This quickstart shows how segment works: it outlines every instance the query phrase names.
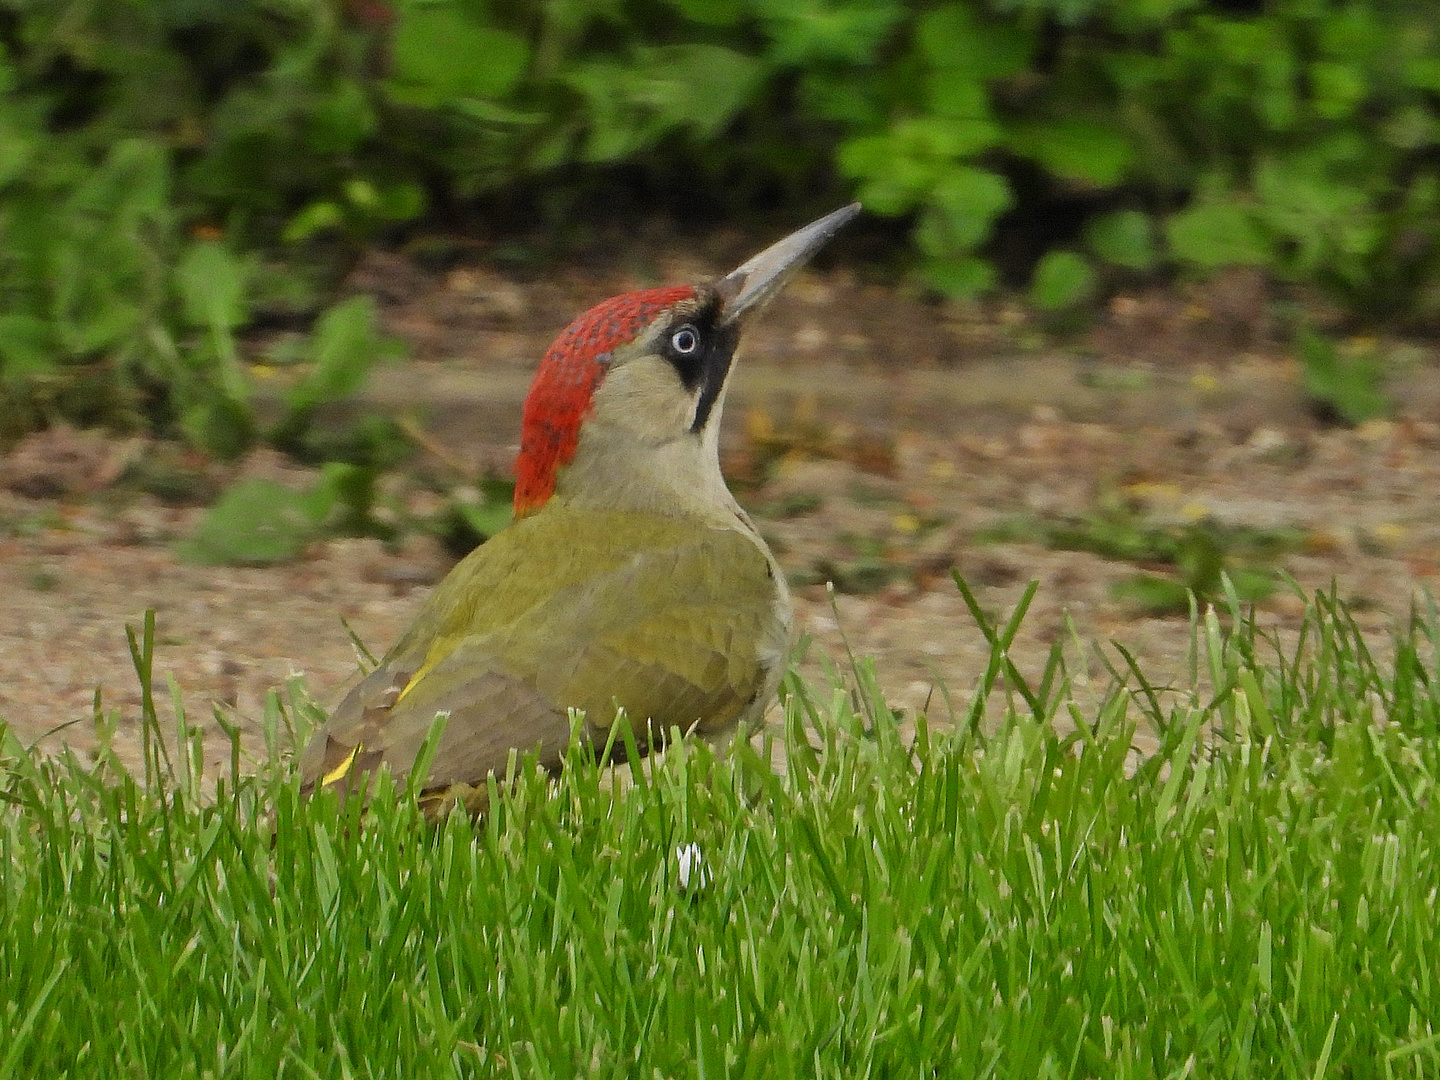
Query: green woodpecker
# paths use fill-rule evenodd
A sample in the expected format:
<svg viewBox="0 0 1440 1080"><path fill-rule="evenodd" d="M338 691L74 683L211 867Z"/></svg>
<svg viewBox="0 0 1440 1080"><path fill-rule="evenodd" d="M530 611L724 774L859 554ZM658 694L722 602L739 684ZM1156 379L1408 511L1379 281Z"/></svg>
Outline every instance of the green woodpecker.
<svg viewBox="0 0 1440 1080"><path fill-rule="evenodd" d="M675 728L715 739L761 717L777 690L791 643L792 604L777 561L724 482L717 457L721 412L743 327L806 261L860 210L853 204L804 227L710 284L635 291L600 303L571 323L545 353L525 401L514 501L516 520L461 561L430 595L414 623L377 667L352 690L308 745L300 760L305 789L355 781L385 762L397 777L407 777L438 714L448 714L420 799L433 809L458 801L472 810L484 808L487 774L504 775L511 751L534 751L544 767L557 768L570 737L569 709L584 712L586 738L603 748L618 708L623 708L645 753Z"/></svg>

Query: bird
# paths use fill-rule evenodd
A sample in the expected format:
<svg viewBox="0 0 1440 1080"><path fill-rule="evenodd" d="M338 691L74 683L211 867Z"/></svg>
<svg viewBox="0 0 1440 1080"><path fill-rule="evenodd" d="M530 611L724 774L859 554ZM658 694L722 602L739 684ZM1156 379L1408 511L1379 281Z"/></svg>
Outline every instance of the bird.
<svg viewBox="0 0 1440 1080"><path fill-rule="evenodd" d="M719 460L720 420L743 330L806 262L861 210L853 203L809 223L712 282L638 290L605 300L572 321L544 353L524 402L512 522L466 556L430 593L411 626L311 737L299 759L302 795L331 785L346 791L385 765L405 785L439 715L444 723L416 797L429 816L460 806L479 814L488 806L489 775L503 779L512 753L532 753L543 768L558 773L571 738L571 709L583 714L582 737L598 754L612 741L612 760L623 757L623 744L608 737L622 708L642 755L662 746L673 729L717 742L760 719L777 693L792 643L793 609L784 574L769 547L725 483Z"/></svg>

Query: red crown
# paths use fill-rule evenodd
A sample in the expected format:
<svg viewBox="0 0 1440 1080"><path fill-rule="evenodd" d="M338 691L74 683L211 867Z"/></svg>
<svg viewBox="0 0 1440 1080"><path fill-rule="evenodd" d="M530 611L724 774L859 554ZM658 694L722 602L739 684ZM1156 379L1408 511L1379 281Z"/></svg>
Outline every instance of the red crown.
<svg viewBox="0 0 1440 1080"><path fill-rule="evenodd" d="M670 306L695 295L690 286L675 286L633 292L605 300L575 319L557 338L542 358L524 404L521 443L516 465L515 512L519 517L541 508L554 492L557 468L568 464L576 452L581 424L591 408L593 394L608 367L610 351L630 342Z"/></svg>

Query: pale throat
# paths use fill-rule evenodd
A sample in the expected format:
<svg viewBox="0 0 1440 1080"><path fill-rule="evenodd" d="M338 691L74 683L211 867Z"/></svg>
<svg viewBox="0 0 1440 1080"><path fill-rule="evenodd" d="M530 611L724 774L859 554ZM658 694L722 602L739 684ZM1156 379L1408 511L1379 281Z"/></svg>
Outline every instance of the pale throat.
<svg viewBox="0 0 1440 1080"><path fill-rule="evenodd" d="M599 509L700 517L717 524L748 523L725 483L719 464L719 432L727 386L721 390L705 426L698 432L687 431L688 421L674 424L664 439L641 439L629 425L610 422L593 414L582 428L574 459L557 472L555 499L568 505Z"/></svg>

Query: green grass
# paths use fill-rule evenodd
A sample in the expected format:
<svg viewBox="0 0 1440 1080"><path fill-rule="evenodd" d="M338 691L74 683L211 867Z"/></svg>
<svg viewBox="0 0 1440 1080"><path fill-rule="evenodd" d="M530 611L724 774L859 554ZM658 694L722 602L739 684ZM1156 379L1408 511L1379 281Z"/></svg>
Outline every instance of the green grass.
<svg viewBox="0 0 1440 1080"><path fill-rule="evenodd" d="M1298 647L1279 649L1234 610L1195 621L1195 688L1161 690L1130 671L1130 688L1089 700L1071 690L1061 655L1026 682L1005 655L1018 621L986 628L996 652L976 694L956 697L954 730L920 722L915 740L902 740L863 660L851 689L787 686L785 770L774 775L747 746L725 757L688 742L617 790L609 774L578 761L557 784L526 770L489 819L426 826L411 804L380 791L368 816L328 795L303 804L281 755L245 776L238 759L206 796L186 732L169 760L151 714L146 776L127 776L114 761L41 760L6 742L0 810L0 1077L1093 1077L1432 1077L1440 1073L1440 821L1436 611L1411 619L1384 660L1373 659L1343 607L1317 597ZM699 844L710 880L679 885L680 848ZM1139 724L1158 735L1160 751L1143 759L1130 748ZM278 746L292 717L273 703L267 725ZM987 699L1006 713L995 730L981 731ZM141 672L148 671L148 632L137 644Z"/></svg>

